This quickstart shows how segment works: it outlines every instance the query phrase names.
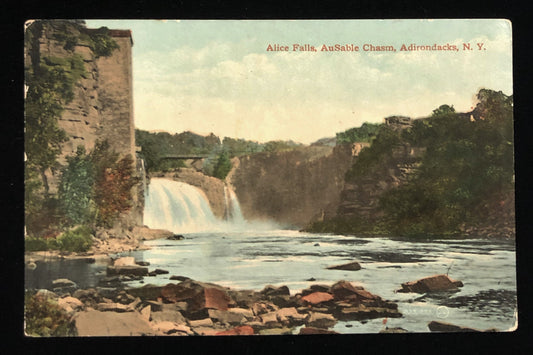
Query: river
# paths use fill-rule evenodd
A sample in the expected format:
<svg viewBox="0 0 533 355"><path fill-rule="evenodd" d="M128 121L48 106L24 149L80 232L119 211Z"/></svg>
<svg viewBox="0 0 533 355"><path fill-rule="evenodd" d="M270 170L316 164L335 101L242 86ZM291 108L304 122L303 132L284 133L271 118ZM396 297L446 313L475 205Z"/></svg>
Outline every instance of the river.
<svg viewBox="0 0 533 355"><path fill-rule="evenodd" d="M244 221L235 200L232 213L235 219L234 223L222 223L213 218L197 196L182 196L178 199L172 198L171 184L162 180L159 186L152 181L152 196L148 198L145 213L150 227L159 228L163 227L184 234L183 240L153 240L144 242L152 249L119 254L122 256L134 256L137 261L148 261L150 270L157 268L168 270L169 274L143 278L143 282L133 281L126 284L132 287L150 283L164 285L170 282L169 276L178 275L233 288L260 290L267 284L288 286L293 294L313 284L332 284L339 280L347 280L385 299L397 302L403 317L388 319L387 327L401 327L412 332L429 332L427 324L434 319L463 326L481 329L495 328L504 331L514 327L516 320L516 265L514 241L479 239L450 239L410 240L378 237L366 238L351 236L306 233L278 228L268 224L251 223ZM99 279L105 276L106 262L88 263L82 260L65 260L43 263L38 261L36 270L26 270L26 288L48 288L53 279L66 277L74 281L81 287L97 286ZM436 274L447 274L452 278L463 282L465 286L455 293L416 294L395 292L405 282ZM338 322L333 330L343 333L376 333L384 327L382 319L363 321ZM331 270L326 267L352 261L359 261L363 269L356 271ZM183 213L174 212L179 208L187 210L185 222L176 222ZM194 192L188 187L179 186L189 194ZM212 231L198 231L200 225ZM200 210L193 206L202 203ZM203 222L194 224L195 218Z"/></svg>

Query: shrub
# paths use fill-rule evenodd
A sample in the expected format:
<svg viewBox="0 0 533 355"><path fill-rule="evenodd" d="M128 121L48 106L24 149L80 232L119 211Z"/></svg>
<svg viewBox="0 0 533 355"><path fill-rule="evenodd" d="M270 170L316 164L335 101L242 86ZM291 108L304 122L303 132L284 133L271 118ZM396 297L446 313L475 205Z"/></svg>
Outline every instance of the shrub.
<svg viewBox="0 0 533 355"><path fill-rule="evenodd" d="M27 292L25 296L25 331L28 336L75 336L76 333L70 318L67 314L54 300L38 294L34 294Z"/></svg>
<svg viewBox="0 0 533 355"><path fill-rule="evenodd" d="M92 243L91 229L86 226L81 226L74 229L67 231L57 238L57 241L61 250L64 251L79 252L83 252L87 251L91 247Z"/></svg>

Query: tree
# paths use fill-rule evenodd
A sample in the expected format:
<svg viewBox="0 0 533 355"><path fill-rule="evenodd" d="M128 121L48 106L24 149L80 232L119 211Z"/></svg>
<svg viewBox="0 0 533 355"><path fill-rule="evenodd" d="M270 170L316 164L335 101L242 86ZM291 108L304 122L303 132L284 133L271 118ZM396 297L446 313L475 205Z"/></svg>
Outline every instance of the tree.
<svg viewBox="0 0 533 355"><path fill-rule="evenodd" d="M229 153L225 150L223 150L220 154L219 156L213 172L213 176L218 178L222 180L224 180L231 169L232 165L229 157Z"/></svg>

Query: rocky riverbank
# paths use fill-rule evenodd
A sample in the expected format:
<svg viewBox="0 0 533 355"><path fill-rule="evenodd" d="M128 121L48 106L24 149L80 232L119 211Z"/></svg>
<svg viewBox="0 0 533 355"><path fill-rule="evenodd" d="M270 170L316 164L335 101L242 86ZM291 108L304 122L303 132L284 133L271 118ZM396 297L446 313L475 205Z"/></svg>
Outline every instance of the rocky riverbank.
<svg viewBox="0 0 533 355"><path fill-rule="evenodd" d="M110 255L122 252L128 252L138 250L146 250L150 247L143 245L142 241L149 240L173 237L174 233L165 230L157 229L151 229L144 226L142 227L134 227L130 230L126 230L121 228L107 229L98 229L92 239L93 243L90 249L85 252L69 252L54 250L25 252L25 260L26 264L30 264L39 261L59 259L88 259L86 258L96 259L109 258Z"/></svg>
<svg viewBox="0 0 533 355"><path fill-rule="evenodd" d="M39 290L36 295L58 305L67 314L77 336L174 335L242 335L309 334L336 333L330 329L340 320L366 320L374 318L401 317L397 304L386 300L346 281L342 280L330 285L313 285L292 296L288 287L267 285L261 291L235 290L210 283L200 282L183 277L181 282L168 284L164 286L145 285L144 287L124 289L102 287L77 290L75 285L67 280L56 280L54 291Z"/></svg>

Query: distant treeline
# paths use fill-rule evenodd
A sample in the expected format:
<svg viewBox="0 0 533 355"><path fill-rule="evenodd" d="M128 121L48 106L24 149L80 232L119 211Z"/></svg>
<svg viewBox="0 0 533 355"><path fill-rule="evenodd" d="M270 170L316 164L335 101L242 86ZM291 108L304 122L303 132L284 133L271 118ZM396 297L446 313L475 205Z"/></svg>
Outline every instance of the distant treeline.
<svg viewBox="0 0 533 355"><path fill-rule="evenodd" d="M292 141L270 141L266 143L259 143L254 141L224 137L222 141L212 133L206 136L199 135L188 131L174 134L166 132L152 132L136 129L135 134L136 144L141 147L141 155L145 162L147 171L160 171L164 172L185 166L183 160L164 158L170 156L205 156L202 169L207 174L223 180L231 168L230 159L236 156L246 155L263 152L273 152L288 151L303 145Z"/></svg>

